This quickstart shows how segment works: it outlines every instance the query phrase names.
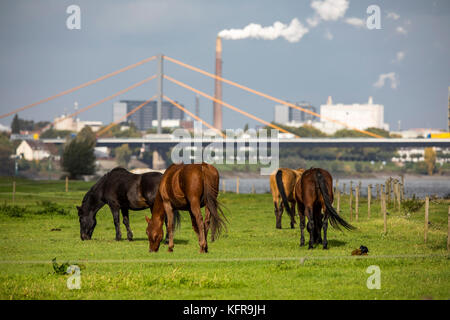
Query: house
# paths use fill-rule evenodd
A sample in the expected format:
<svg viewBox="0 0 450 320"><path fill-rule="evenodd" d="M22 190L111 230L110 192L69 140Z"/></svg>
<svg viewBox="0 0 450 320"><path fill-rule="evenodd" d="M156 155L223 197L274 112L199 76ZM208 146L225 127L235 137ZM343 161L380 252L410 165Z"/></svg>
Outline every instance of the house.
<svg viewBox="0 0 450 320"><path fill-rule="evenodd" d="M34 140L23 140L17 148L16 151L16 155L24 159L29 161L36 160L41 160L49 158L51 156L55 156L55 160L59 160L59 156L57 153L56 147L44 144L43 142Z"/></svg>

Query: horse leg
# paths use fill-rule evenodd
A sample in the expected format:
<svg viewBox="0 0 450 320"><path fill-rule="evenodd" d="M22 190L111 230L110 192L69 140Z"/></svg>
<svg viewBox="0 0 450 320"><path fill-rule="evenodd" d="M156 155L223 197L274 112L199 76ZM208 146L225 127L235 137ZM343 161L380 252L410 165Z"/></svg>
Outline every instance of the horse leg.
<svg viewBox="0 0 450 320"><path fill-rule="evenodd" d="M308 218L307 228L310 235L310 237L308 249L313 249L314 241L314 230L315 226L314 224L314 220L313 213L314 215L313 208L312 208L308 206L308 207L305 208L306 214Z"/></svg>
<svg viewBox="0 0 450 320"><path fill-rule="evenodd" d="M165 245L169 244L169 237L168 226L168 222L167 215L165 215L164 220L164 221L166 228L166 236L164 242L164 244L167 244Z"/></svg>
<svg viewBox="0 0 450 320"><path fill-rule="evenodd" d="M174 242L174 216L172 207L170 203L166 202L163 203L166 214L166 218L167 222L166 227L166 239L169 238L168 243L168 250L169 252L173 252Z"/></svg>
<svg viewBox="0 0 450 320"><path fill-rule="evenodd" d="M295 228L295 201L292 201L291 204L291 211L290 216L291 220L290 224L292 230L293 229Z"/></svg>
<svg viewBox="0 0 450 320"><path fill-rule="evenodd" d="M319 206L314 206L313 211L314 209L314 215L313 213L315 226L314 233L315 231L314 235L315 243L321 244L322 242L322 238L321 234L323 222L322 224L322 218L323 216L321 212L321 207Z"/></svg>
<svg viewBox="0 0 450 320"><path fill-rule="evenodd" d="M301 235L300 242L300 246L304 246L305 242L304 232L305 226L305 216L304 207L299 201L298 206L298 211L300 219L300 225Z"/></svg>
<svg viewBox="0 0 450 320"><path fill-rule="evenodd" d="M284 210L284 206L282 201L281 201L279 206L278 215L276 217L276 228L278 229L282 229L282 215Z"/></svg>
<svg viewBox="0 0 450 320"><path fill-rule="evenodd" d="M116 232L116 240L119 241L121 240L120 221L120 208L113 205L109 205L112 213Z"/></svg>
<svg viewBox="0 0 450 320"><path fill-rule="evenodd" d="M200 250L200 253L205 253L207 248L207 240L205 237L205 229L203 221L203 219L200 207L200 203L197 201L193 201L190 205L195 221L197 225L198 234Z"/></svg>
<svg viewBox="0 0 450 320"><path fill-rule="evenodd" d="M121 209L123 218L123 223L125 226L127 230L127 239L130 241L134 240L133 239L133 234L129 224L129 213L128 209L123 208Z"/></svg>
<svg viewBox="0 0 450 320"><path fill-rule="evenodd" d="M279 221L278 223L279 217L279 211L278 202L276 201L274 201L274 212L276 219L276 228L282 228L281 227L281 226L279 227Z"/></svg>

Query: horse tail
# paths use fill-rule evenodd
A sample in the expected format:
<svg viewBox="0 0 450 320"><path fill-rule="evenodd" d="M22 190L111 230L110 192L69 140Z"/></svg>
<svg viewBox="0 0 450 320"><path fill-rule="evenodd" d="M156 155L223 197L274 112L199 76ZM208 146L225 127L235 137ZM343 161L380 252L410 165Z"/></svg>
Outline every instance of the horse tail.
<svg viewBox="0 0 450 320"><path fill-rule="evenodd" d="M343 227L348 230L353 230L356 228L350 224L343 219L336 211L332 206L325 179L320 171L321 170L316 170L316 179L326 207L330 221L331 226L335 228L340 230L339 225Z"/></svg>
<svg viewBox="0 0 450 320"><path fill-rule="evenodd" d="M210 175L210 171L203 167L202 170L203 174L204 192L204 199L206 208L210 211L210 216L211 240L214 241L221 233L226 227L226 218L223 213L222 206L218 200L218 183L214 183L214 176Z"/></svg>
<svg viewBox="0 0 450 320"><path fill-rule="evenodd" d="M279 169L276 174L276 180L277 186L279 191L284 205L289 215L292 215L292 212L291 212L289 203L287 198L282 179L282 170Z"/></svg>

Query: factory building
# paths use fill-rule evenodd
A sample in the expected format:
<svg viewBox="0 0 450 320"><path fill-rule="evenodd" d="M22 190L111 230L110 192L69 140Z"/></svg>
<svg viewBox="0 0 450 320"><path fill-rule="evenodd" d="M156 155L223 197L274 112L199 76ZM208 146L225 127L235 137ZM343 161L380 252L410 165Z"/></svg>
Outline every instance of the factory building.
<svg viewBox="0 0 450 320"><path fill-rule="evenodd" d="M284 125L295 127L299 127L305 124L310 124L315 121L318 121L318 118L311 114L294 108L289 107L285 105L276 105L275 107L274 122ZM303 103L294 103L298 106L309 111L316 113L316 108L309 104Z"/></svg>
<svg viewBox="0 0 450 320"><path fill-rule="evenodd" d="M321 114L320 122L313 123L313 126L322 131L328 134L333 134L337 131L343 129L349 129L340 123L343 123L350 127L362 130L369 128L377 128L389 131L389 125L384 122L384 106L380 104L374 104L372 96L369 98L367 103L359 104L333 104L331 96L329 97L326 104L320 106L320 116ZM340 124L329 120L330 119L337 120Z"/></svg>

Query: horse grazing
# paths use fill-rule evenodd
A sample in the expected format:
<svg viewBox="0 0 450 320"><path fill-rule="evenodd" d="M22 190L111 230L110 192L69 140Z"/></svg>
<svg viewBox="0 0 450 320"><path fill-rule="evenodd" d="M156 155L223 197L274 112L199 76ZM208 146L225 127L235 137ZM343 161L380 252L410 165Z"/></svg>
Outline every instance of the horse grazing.
<svg viewBox="0 0 450 320"><path fill-rule="evenodd" d="M304 172L300 180L296 184L294 192L300 217L300 223L301 235L300 246L303 246L305 242L304 236L305 220L305 214L308 218L307 228L310 235L309 245L309 249L313 249L314 243L322 243L321 232L323 227L323 249L328 249L327 233L329 219L332 227L339 229L341 225L348 230L356 229L344 220L336 211L332 206L333 200L332 177L328 171L320 168L311 168Z"/></svg>
<svg viewBox="0 0 450 320"><path fill-rule="evenodd" d="M80 232L81 240L90 240L96 225L96 214L106 203L110 208L112 213L116 231L116 240L121 240L120 221L120 211L122 212L123 222L127 230L127 239L131 241L134 237L129 224L129 210L141 210L153 207L159 184L163 175L159 172L151 172L143 174L133 174L123 168L117 167L112 170L99 179L97 183L91 187L89 191L84 196L81 207L77 206L80 225ZM179 225L179 215L177 211L175 214L175 222Z"/></svg>
<svg viewBox="0 0 450 320"><path fill-rule="evenodd" d="M152 218L145 217L148 224L147 231L149 242L149 252L157 252L163 235L163 229L162 227L164 216L167 215L169 244L168 248L169 252L173 252L173 214L174 210L185 210L189 211L192 223L192 227L197 234L199 240L200 252L204 253L208 252L207 236L210 226L212 231L211 237L213 241L220 232L225 226L224 216L217 199L219 184L219 174L216 168L206 163L199 164L172 164L165 172L161 181L152 212ZM201 208L205 206L205 219L203 220Z"/></svg>
<svg viewBox="0 0 450 320"><path fill-rule="evenodd" d="M296 182L299 180L302 174L305 170L301 168L295 170L287 168L280 168L272 173L270 177L270 187L274 205L274 211L276 219L276 228L282 229L281 220L283 212L283 203L291 219L291 228L294 228L295 222L295 205L294 190ZM291 207L286 203L291 202Z"/></svg>

